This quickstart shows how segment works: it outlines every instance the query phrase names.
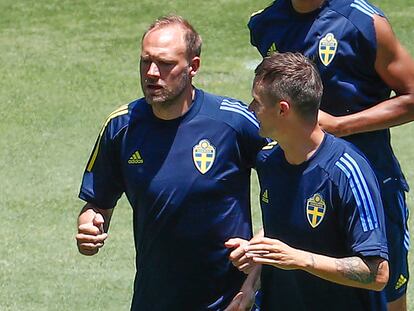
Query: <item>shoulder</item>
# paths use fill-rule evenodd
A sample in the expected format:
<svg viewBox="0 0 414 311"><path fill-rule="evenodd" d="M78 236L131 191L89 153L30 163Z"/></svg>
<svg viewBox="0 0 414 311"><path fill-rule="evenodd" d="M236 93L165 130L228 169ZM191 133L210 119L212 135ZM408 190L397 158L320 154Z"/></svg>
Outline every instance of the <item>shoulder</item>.
<svg viewBox="0 0 414 311"><path fill-rule="evenodd" d="M376 177L367 159L351 144L340 139L337 139L339 144L343 147L338 157L334 162L334 166L331 172L331 178L336 186L338 197L347 207L353 206L353 208L358 210L359 216L359 220L361 223L363 232L371 231L379 227L377 212L382 206L379 185Z"/></svg>
<svg viewBox="0 0 414 311"><path fill-rule="evenodd" d="M252 33L252 34L264 32L268 29L271 22L277 20L277 21L285 19L289 19L290 13L290 9L289 11L290 6L286 0L276 0L271 4L263 9L255 12L251 15L249 20L248 27Z"/></svg>
<svg viewBox="0 0 414 311"><path fill-rule="evenodd" d="M202 115L223 123L231 127L237 131L243 131L247 129L252 129L256 132L259 127L259 123L254 114L250 111L248 109L247 105L241 101L230 97L216 95L202 91L203 99L203 104L200 113Z"/></svg>
<svg viewBox="0 0 414 311"><path fill-rule="evenodd" d="M120 106L108 115L102 127L102 132L106 132L110 137L114 137L123 129L129 126L131 122L136 116L141 114L144 112L146 103L143 99L138 99L130 103Z"/></svg>
<svg viewBox="0 0 414 311"><path fill-rule="evenodd" d="M375 16L385 17L385 14L377 7L367 1L363 0L331 0L326 10L334 12L341 16L350 22L354 27L357 30L369 40L373 40L375 37L375 33L374 20Z"/></svg>
<svg viewBox="0 0 414 311"><path fill-rule="evenodd" d="M270 141L266 144L268 145L263 146L259 153L258 153L256 161L257 161L257 165L259 166L264 163L270 158L281 159L283 155L283 153L280 147L276 141Z"/></svg>
<svg viewBox="0 0 414 311"><path fill-rule="evenodd" d="M384 12L376 6L365 0L331 0L328 5L327 8L340 14L352 21L358 24L362 19L362 23L365 20L371 20L376 15L385 16Z"/></svg>
<svg viewBox="0 0 414 311"><path fill-rule="evenodd" d="M326 155L326 160L322 166L333 181L338 185L342 185L352 183L360 183L367 179L375 179L375 175L368 161L362 153L352 144L340 138L337 138L329 135L330 145Z"/></svg>
<svg viewBox="0 0 414 311"><path fill-rule="evenodd" d="M253 23L252 27L256 23L268 18L274 18L278 16L276 15L283 15L283 14L285 10L289 9L289 3L285 0L276 0L266 7L257 11L253 12L250 17L250 22L252 22Z"/></svg>

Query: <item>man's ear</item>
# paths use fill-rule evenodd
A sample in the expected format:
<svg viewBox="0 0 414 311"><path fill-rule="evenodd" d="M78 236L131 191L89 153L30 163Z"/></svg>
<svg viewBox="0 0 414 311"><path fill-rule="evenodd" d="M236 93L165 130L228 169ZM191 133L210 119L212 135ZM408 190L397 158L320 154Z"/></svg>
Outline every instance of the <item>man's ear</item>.
<svg viewBox="0 0 414 311"><path fill-rule="evenodd" d="M290 104L286 101L284 100L280 100L278 104L279 108L279 115L281 116L285 116L289 114L291 109L291 108Z"/></svg>
<svg viewBox="0 0 414 311"><path fill-rule="evenodd" d="M201 64L201 60L200 57L196 56L192 58L189 65L190 72L189 73L192 79L197 73L199 69Z"/></svg>

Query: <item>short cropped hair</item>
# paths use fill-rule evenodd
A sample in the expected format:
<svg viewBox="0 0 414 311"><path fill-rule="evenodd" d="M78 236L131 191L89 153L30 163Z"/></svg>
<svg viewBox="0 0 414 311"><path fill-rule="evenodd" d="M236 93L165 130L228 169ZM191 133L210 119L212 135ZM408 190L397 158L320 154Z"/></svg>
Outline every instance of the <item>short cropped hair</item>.
<svg viewBox="0 0 414 311"><path fill-rule="evenodd" d="M158 28L162 28L171 25L178 25L182 27L185 31L184 39L186 44L187 52L187 56L190 60L193 57L201 55L201 51L202 41L201 37L194 28L187 20L180 16L176 15L166 15L159 18L152 23L143 34L142 38L143 40L147 33L154 29Z"/></svg>
<svg viewBox="0 0 414 311"><path fill-rule="evenodd" d="M263 86L263 90L270 99L275 102L281 100L285 100L291 103L297 113L305 120L316 120L320 104L323 91L323 87L321 79L317 69L313 62L301 54L288 52L289 53L275 53L270 56L264 58L255 70L255 84L259 83Z"/></svg>

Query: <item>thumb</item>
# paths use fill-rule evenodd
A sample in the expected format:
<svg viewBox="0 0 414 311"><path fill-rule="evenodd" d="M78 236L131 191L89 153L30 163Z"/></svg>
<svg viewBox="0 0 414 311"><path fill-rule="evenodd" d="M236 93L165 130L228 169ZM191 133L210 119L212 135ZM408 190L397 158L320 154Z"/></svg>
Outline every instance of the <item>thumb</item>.
<svg viewBox="0 0 414 311"><path fill-rule="evenodd" d="M234 248L240 246L241 242L242 241L238 238L233 238L229 239L229 240L224 243L226 244L224 244L226 248Z"/></svg>
<svg viewBox="0 0 414 311"><path fill-rule="evenodd" d="M103 231L102 228L104 223L104 219L102 215L99 213L98 213L94 216L93 221L93 225L101 229L101 231Z"/></svg>

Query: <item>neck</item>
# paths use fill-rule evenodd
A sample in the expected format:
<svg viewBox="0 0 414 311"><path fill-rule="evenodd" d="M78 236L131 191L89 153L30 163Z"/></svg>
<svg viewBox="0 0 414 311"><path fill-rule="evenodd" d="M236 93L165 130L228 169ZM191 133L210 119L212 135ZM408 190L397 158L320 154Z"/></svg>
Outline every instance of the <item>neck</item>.
<svg viewBox="0 0 414 311"><path fill-rule="evenodd" d="M186 90L178 97L171 101L158 103L154 103L151 105L154 115L158 118L164 120L171 120L176 119L184 115L190 108L192 104L195 95L195 91L192 86Z"/></svg>
<svg viewBox="0 0 414 311"><path fill-rule="evenodd" d="M287 162L293 165L298 165L310 159L314 153L318 150L324 138L324 133L318 125L310 127L296 127L299 129L286 136L283 141L278 141L283 151L284 151Z"/></svg>
<svg viewBox="0 0 414 311"><path fill-rule="evenodd" d="M325 1L326 0L291 0L293 8L299 13L309 13L321 7Z"/></svg>

